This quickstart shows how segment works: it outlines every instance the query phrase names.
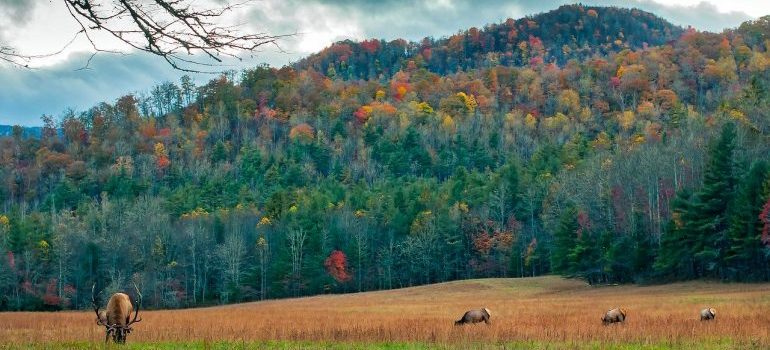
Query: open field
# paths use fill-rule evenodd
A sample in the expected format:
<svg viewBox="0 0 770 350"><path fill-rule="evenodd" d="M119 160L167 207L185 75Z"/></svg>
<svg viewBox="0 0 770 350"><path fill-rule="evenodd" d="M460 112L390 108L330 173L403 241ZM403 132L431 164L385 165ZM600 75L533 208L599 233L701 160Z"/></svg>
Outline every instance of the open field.
<svg viewBox="0 0 770 350"><path fill-rule="evenodd" d="M327 348L331 349L376 348L622 348L770 348L770 284L727 284L696 282L644 287L634 286L591 287L579 281L550 277L520 279L493 279L461 281L398 290L271 301L198 309L141 312L143 320L128 338L129 348L151 347L161 349L184 347L201 348ZM61 312L57 313L0 313L0 348L22 347L43 348L98 347L103 340L104 330L95 324L93 312ZM492 313L492 325L456 327L452 324L466 309L488 306ZM618 305L625 307L629 313L627 323L620 325L603 326L599 319L605 310ZM698 311L705 306L714 306L718 310L716 322L699 322Z"/></svg>

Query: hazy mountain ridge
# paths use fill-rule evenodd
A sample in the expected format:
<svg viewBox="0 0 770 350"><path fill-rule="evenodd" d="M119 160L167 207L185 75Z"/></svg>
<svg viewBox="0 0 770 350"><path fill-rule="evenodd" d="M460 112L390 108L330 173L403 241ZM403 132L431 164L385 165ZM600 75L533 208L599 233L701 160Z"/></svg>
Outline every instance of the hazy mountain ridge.
<svg viewBox="0 0 770 350"><path fill-rule="evenodd" d="M22 136L27 137L40 137L42 132L42 127L21 127L22 132ZM9 125L0 125L0 136L13 136L13 130L15 126Z"/></svg>

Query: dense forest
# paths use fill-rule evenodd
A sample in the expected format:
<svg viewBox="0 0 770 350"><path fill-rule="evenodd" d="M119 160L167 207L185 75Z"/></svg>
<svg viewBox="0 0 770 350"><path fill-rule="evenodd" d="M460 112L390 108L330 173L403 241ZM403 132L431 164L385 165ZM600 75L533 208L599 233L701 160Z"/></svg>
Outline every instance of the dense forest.
<svg viewBox="0 0 770 350"><path fill-rule="evenodd" d="M547 13L468 30L439 40L340 42L291 66L229 72L200 86L188 77L79 112L68 111L56 118L45 116L39 136L30 136L19 126L0 141L0 310L89 308L93 283L109 292L138 284L148 308L175 308L294 296L385 289L467 278L532 276L553 273L585 279L590 283L653 283L702 278L727 281L769 281L770 271L770 16L718 34L682 29L644 11L571 5Z"/></svg>
<svg viewBox="0 0 770 350"><path fill-rule="evenodd" d="M396 40L389 42L374 39L361 42L346 41L337 43L319 53L302 60L296 66L301 69L312 68L331 77L342 77L346 79L374 79L395 74L412 61L421 68L443 75L480 67L536 65L545 61L563 65L570 59L586 60L597 54L605 55L623 48L641 49L651 45L660 45L676 39L684 30L647 12L609 7L595 7L584 10L575 10L575 6L565 6L557 10L517 20L509 19L505 23L488 25L482 29L473 28L450 37L437 40L426 38L419 43Z"/></svg>

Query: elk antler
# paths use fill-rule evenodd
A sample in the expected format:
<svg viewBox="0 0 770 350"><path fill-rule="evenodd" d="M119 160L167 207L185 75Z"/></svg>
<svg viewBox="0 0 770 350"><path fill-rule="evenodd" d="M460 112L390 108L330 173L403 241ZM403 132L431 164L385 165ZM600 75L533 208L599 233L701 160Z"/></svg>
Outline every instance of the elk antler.
<svg viewBox="0 0 770 350"><path fill-rule="evenodd" d="M134 282L134 287L138 296L138 299L134 302L136 305L135 314L133 320L132 320L125 326L127 327L133 324L134 323L140 322L143 320L140 318L138 318L139 311L142 299L142 295L135 283Z"/></svg>
<svg viewBox="0 0 770 350"><path fill-rule="evenodd" d="M100 290L99 294L95 294L95 282L92 287L92 303L95 313L97 317L97 325L103 326L107 326L108 325L104 324L101 318L99 313L99 309L98 305L96 301L96 297L102 292Z"/></svg>

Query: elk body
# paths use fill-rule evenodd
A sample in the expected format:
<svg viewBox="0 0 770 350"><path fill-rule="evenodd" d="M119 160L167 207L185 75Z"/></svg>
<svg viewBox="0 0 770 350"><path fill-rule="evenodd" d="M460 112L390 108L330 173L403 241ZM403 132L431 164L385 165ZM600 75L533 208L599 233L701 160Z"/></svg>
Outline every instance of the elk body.
<svg viewBox="0 0 770 350"><path fill-rule="evenodd" d="M486 308L481 308L483 309L472 310L465 312L461 319L455 321L455 325L462 325L467 323L476 324L474 323L485 322L486 324L490 324L491 312Z"/></svg>
<svg viewBox="0 0 770 350"><path fill-rule="evenodd" d="M701 321L708 320L714 320L716 315L716 310L713 308L706 308L700 311L700 319Z"/></svg>
<svg viewBox="0 0 770 350"><path fill-rule="evenodd" d="M627 313L625 309L618 307L607 311L602 318L603 324L607 324L619 322L624 322L626 318Z"/></svg>
<svg viewBox="0 0 770 350"><path fill-rule="evenodd" d="M126 337L132 330L132 325L142 320L138 318L140 302L136 302L136 310L129 296L123 293L116 293L112 295L107 304L106 310L100 311L96 301L96 295L93 295L95 286L92 289L92 301L95 312L97 316L97 324L106 328L105 342L109 342L110 335L115 343L125 343ZM141 296L137 288L137 293L141 299ZM133 311L133 319L130 317Z"/></svg>

